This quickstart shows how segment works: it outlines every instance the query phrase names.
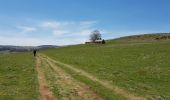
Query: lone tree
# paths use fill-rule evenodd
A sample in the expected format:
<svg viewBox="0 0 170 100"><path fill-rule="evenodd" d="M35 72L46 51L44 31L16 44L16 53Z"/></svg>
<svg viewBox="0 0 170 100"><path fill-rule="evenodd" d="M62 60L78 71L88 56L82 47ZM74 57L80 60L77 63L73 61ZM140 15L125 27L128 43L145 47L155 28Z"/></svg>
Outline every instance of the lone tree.
<svg viewBox="0 0 170 100"><path fill-rule="evenodd" d="M92 32L90 36L90 40L93 42L95 42L97 40L101 40L101 35L99 31L97 30L96 30Z"/></svg>

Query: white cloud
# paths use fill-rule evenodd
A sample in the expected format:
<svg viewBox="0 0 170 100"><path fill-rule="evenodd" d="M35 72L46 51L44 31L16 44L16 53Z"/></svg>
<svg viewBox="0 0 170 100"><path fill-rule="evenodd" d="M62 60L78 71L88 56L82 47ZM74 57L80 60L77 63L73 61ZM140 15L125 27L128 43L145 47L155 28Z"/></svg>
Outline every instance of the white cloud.
<svg viewBox="0 0 170 100"><path fill-rule="evenodd" d="M94 29L87 29L85 30L81 30L80 33L82 36L86 36L90 35L93 30L94 32Z"/></svg>
<svg viewBox="0 0 170 100"><path fill-rule="evenodd" d="M80 24L81 28L90 28L94 26L96 23L97 25L97 21L84 21L80 22Z"/></svg>
<svg viewBox="0 0 170 100"><path fill-rule="evenodd" d="M47 44L58 45L64 45L75 44L84 43L90 37L88 37L91 32L95 29L95 25L98 23L95 21L82 21L78 22L72 21L41 21L37 22L33 22L25 23L19 23L20 25L12 25L15 26L9 33L11 33L7 36L6 36L0 33L0 46L1 44L6 45L26 45L26 46ZM22 24L23 24L25 25L22 26Z"/></svg>
<svg viewBox="0 0 170 100"><path fill-rule="evenodd" d="M53 21L54 22L50 21L52 22L42 22L40 25L41 27L53 29L58 29L61 25L61 23Z"/></svg>
<svg viewBox="0 0 170 100"><path fill-rule="evenodd" d="M43 40L35 38L30 38L20 37L16 38L15 36L15 38L11 37L0 37L0 43L4 45L11 45L26 46L34 46L39 45L44 43Z"/></svg>
<svg viewBox="0 0 170 100"><path fill-rule="evenodd" d="M73 38L75 39L71 38L57 38L59 39L53 38L36 38L20 37L0 37L0 43L1 43L0 45L10 45L25 46L31 46L46 45L57 45L61 46L64 45L77 44L84 43L86 40L87 39L83 37L79 38Z"/></svg>
<svg viewBox="0 0 170 100"><path fill-rule="evenodd" d="M32 32L38 30L34 27L22 26L17 26L17 28L21 30L21 33L27 33Z"/></svg>
<svg viewBox="0 0 170 100"><path fill-rule="evenodd" d="M68 34L70 32L66 30L53 30L54 31L52 33L56 36L60 36L64 34Z"/></svg>
<svg viewBox="0 0 170 100"><path fill-rule="evenodd" d="M66 35L68 36L72 35L76 36L74 35L82 36L80 35L84 36L89 35L91 32L92 31L94 30L94 27L97 22L95 21L89 21L73 22L67 22L63 21L65 22L57 21L45 21L47 22L43 22L40 24L40 28L41 27L47 30L51 31L52 34L58 37Z"/></svg>

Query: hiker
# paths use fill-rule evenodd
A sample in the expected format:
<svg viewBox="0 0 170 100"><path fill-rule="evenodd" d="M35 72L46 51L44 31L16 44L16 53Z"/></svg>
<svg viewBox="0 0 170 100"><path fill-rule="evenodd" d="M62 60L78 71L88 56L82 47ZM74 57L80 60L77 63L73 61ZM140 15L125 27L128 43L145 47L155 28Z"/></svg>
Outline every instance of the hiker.
<svg viewBox="0 0 170 100"><path fill-rule="evenodd" d="M36 50L33 51L34 57L36 56Z"/></svg>

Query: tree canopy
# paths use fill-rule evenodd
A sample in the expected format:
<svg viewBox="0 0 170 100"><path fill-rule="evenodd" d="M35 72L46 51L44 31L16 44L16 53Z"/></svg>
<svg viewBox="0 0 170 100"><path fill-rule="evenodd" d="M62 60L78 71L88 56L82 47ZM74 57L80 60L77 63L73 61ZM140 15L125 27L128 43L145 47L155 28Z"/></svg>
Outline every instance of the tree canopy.
<svg viewBox="0 0 170 100"><path fill-rule="evenodd" d="M93 31L90 35L90 39L93 43L94 42L97 40L101 40L101 33L97 30Z"/></svg>

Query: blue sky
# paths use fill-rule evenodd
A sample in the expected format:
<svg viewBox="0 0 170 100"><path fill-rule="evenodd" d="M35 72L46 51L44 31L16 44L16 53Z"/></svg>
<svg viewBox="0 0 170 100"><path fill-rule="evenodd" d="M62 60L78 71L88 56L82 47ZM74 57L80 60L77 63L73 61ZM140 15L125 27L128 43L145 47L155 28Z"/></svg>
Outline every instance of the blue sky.
<svg viewBox="0 0 170 100"><path fill-rule="evenodd" d="M92 31L96 29L100 31L104 39L110 39L122 36L137 34L149 33L162 32L170 32L170 6L169 8L170 0L0 0L0 45L24 45L29 46L47 44L58 45L79 44L89 40L89 35Z"/></svg>

